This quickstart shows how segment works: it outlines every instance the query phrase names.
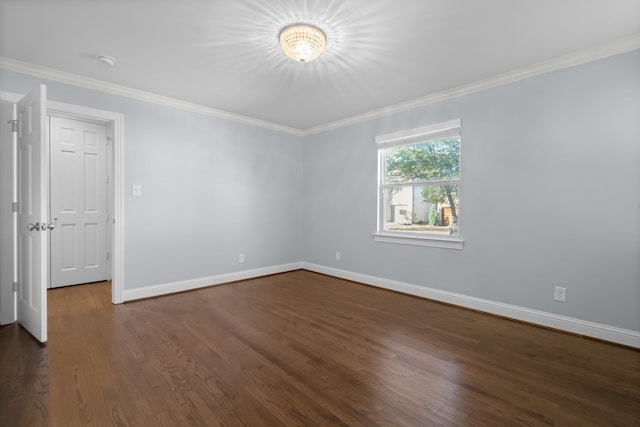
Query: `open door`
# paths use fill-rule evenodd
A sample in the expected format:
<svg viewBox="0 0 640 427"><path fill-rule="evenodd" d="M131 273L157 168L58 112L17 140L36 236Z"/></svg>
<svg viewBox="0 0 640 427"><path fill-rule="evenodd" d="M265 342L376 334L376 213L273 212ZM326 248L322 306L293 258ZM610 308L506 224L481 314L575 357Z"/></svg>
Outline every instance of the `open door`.
<svg viewBox="0 0 640 427"><path fill-rule="evenodd" d="M18 251L17 282L17 320L23 326L37 339L42 342L47 342L47 301L49 249L49 232L53 226L48 220L49 209L48 202L48 192L49 168L46 138L46 87L41 85L17 103L17 188L18 208L17 221Z"/></svg>

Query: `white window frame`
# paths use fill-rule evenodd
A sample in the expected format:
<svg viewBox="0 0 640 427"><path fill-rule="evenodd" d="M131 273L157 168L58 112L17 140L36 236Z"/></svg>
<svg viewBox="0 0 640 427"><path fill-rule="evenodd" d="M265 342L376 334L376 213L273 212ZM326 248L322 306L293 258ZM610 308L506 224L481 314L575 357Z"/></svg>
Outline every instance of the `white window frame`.
<svg viewBox="0 0 640 427"><path fill-rule="evenodd" d="M461 119L455 119L449 121L384 135L376 136L376 141L378 145L378 191L377 204L378 208L377 219L377 231L374 235L374 240L378 242L424 246L462 250L464 240L461 237L461 225L458 218L458 236L445 236L420 232L405 231L401 232L384 231L384 188L393 185L384 183L385 165L384 151L389 148L422 143L461 135ZM433 184L449 183L453 181L448 179L440 181L428 181ZM460 177L452 182L457 182L459 191L462 181ZM411 186L424 185L423 183L416 183Z"/></svg>

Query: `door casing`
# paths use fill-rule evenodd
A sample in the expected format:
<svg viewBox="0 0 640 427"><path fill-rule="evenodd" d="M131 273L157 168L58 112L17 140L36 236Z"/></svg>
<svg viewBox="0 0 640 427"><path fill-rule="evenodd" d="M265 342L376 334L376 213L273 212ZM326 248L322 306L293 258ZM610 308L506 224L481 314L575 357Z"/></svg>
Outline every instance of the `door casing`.
<svg viewBox="0 0 640 427"><path fill-rule="evenodd" d="M111 259L112 303L117 304L123 303L124 265L124 139L124 116L118 113L65 103L49 101L47 112L50 115L84 121L106 124L108 136L111 140L107 151L108 165L112 178L108 193L108 202L110 206L110 214L112 219L110 223Z"/></svg>

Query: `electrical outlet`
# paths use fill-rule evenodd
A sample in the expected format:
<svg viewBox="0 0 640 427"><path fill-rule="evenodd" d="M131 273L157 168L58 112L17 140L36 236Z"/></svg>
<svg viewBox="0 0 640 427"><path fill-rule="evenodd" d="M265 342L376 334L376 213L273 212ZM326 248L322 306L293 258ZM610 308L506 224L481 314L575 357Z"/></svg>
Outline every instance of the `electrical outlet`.
<svg viewBox="0 0 640 427"><path fill-rule="evenodd" d="M340 252L336 252L335 255L335 257L336 261L340 261L341 259L341 254Z"/></svg>
<svg viewBox="0 0 640 427"><path fill-rule="evenodd" d="M245 262L245 255L241 253L241 254L238 255L238 261L241 265L242 264Z"/></svg>
<svg viewBox="0 0 640 427"><path fill-rule="evenodd" d="M562 302L566 302L566 296L567 288L563 287L556 286L554 290L554 300Z"/></svg>

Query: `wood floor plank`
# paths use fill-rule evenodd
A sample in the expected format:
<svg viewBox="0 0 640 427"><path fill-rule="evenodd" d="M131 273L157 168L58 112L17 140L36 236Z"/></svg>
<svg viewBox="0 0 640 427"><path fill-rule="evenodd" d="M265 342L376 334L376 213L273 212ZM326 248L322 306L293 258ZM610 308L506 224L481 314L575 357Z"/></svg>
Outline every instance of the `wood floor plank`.
<svg viewBox="0 0 640 427"><path fill-rule="evenodd" d="M268 426L285 425L318 426L640 426L640 351L574 336L301 270L115 306L110 303L110 282L49 290L49 343L42 347L16 324L0 328L0 426Z"/></svg>

